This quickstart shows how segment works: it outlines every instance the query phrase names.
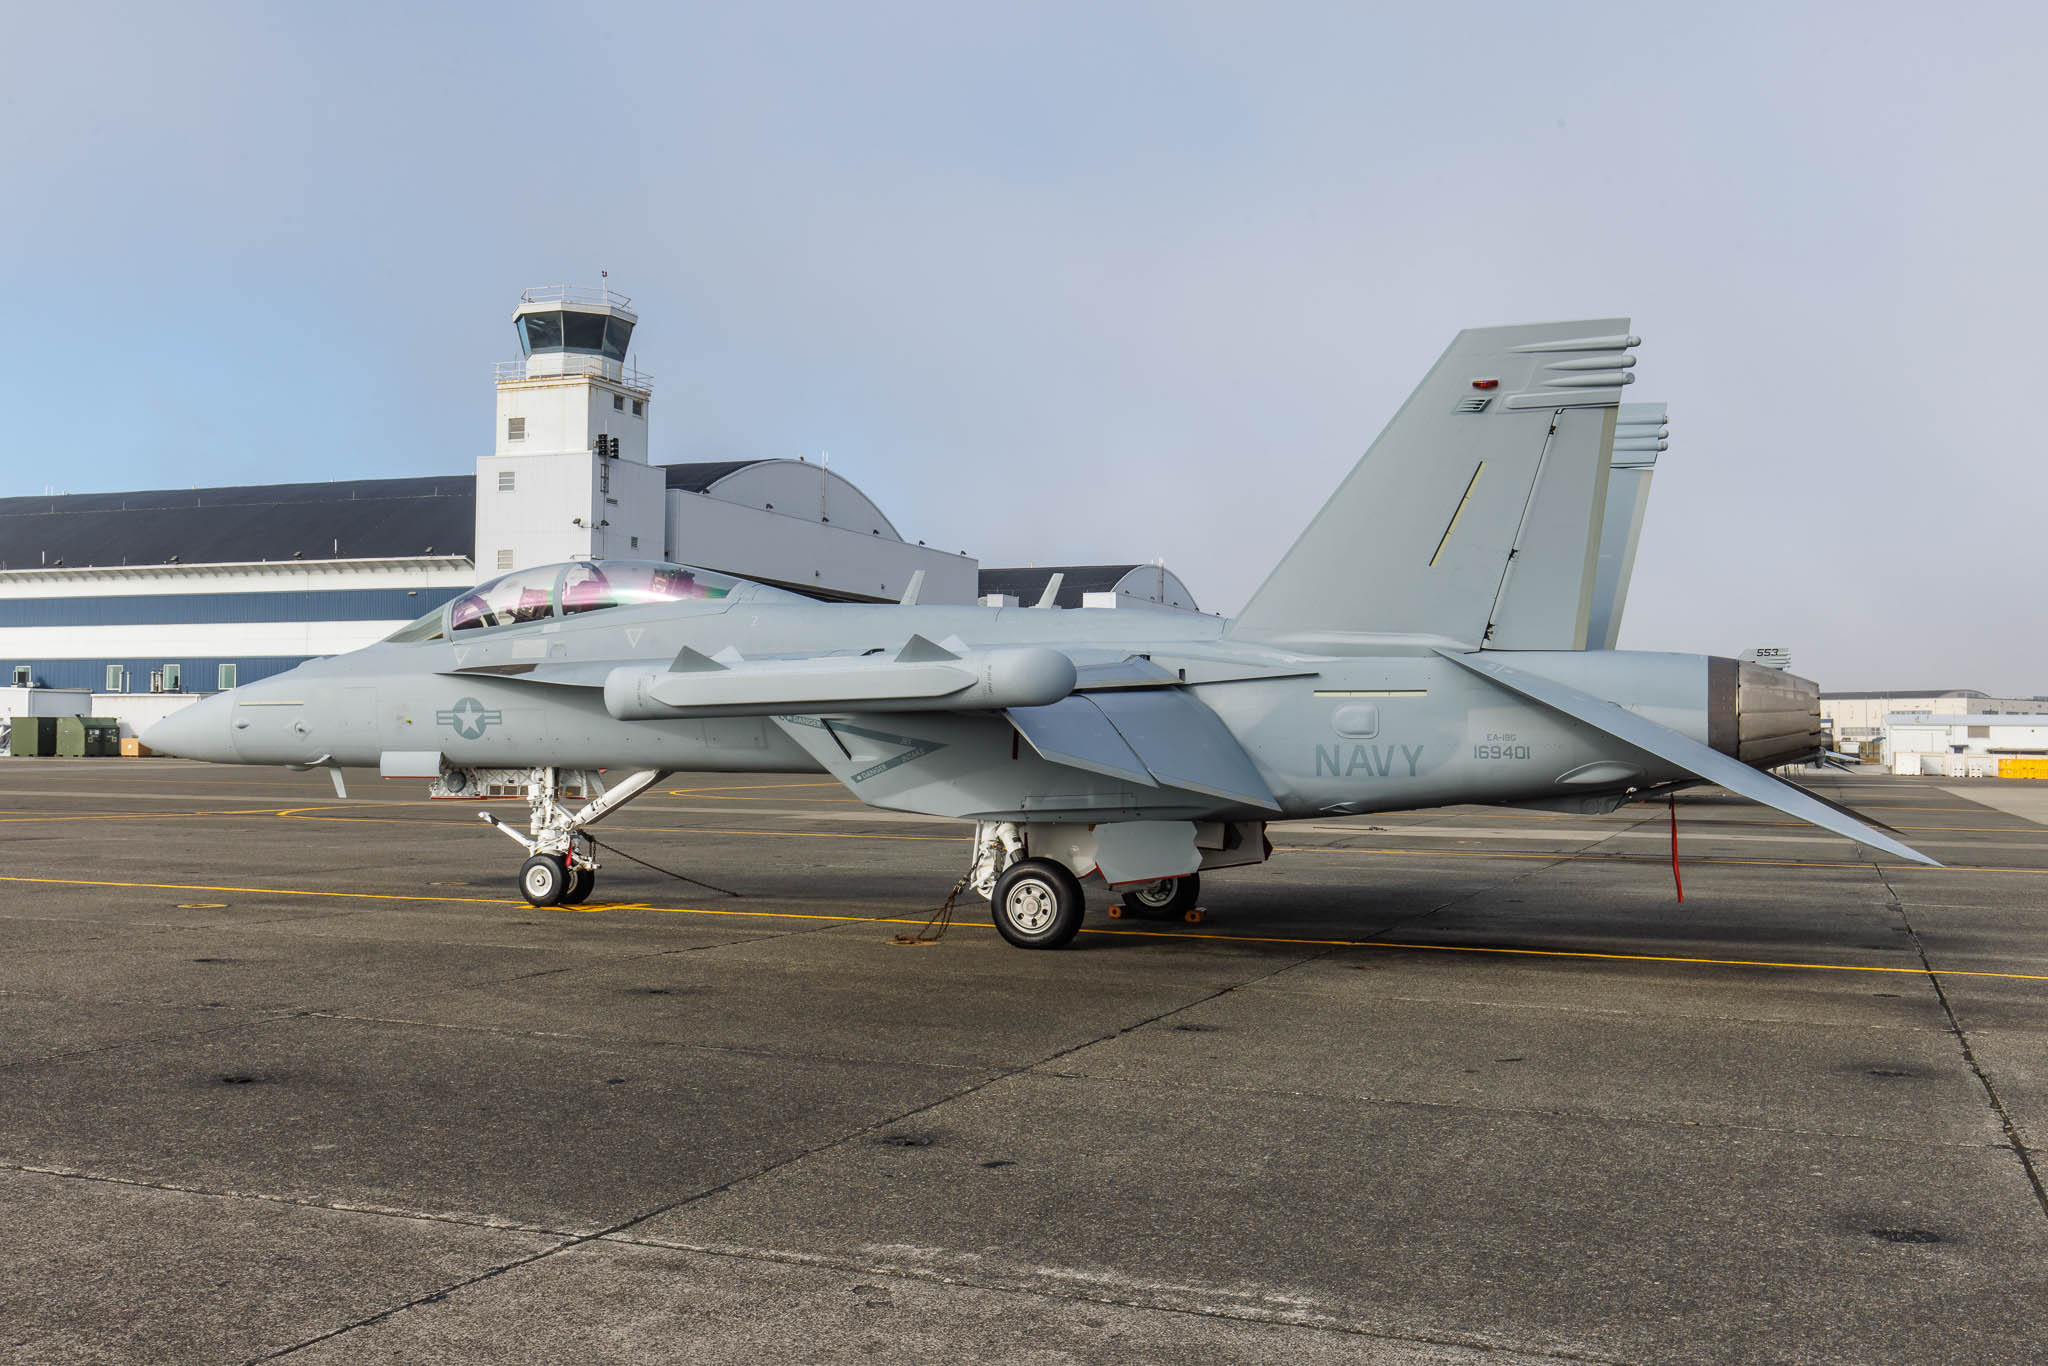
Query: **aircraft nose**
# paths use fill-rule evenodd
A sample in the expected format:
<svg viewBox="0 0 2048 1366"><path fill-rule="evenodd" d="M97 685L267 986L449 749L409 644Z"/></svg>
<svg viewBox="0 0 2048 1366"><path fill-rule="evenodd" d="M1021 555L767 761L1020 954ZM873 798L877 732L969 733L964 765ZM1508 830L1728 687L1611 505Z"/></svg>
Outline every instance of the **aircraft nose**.
<svg viewBox="0 0 2048 1366"><path fill-rule="evenodd" d="M236 762L238 758L232 743L231 719L233 703L231 694L221 694L197 701L174 712L145 729L139 737L142 745L158 754L215 762Z"/></svg>

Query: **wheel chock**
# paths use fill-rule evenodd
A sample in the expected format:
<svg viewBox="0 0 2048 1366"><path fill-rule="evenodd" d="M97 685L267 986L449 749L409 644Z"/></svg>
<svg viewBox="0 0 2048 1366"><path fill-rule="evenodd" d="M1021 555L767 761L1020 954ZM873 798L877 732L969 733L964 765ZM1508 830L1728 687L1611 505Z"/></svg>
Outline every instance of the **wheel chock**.
<svg viewBox="0 0 2048 1366"><path fill-rule="evenodd" d="M1121 919L1125 914L1125 908L1120 904L1114 904L1106 908L1106 914L1113 919Z"/></svg>
<svg viewBox="0 0 2048 1366"><path fill-rule="evenodd" d="M1197 907L1184 912L1184 918L1187 923L1196 924L1204 923L1206 916L1206 912L1204 908Z"/></svg>

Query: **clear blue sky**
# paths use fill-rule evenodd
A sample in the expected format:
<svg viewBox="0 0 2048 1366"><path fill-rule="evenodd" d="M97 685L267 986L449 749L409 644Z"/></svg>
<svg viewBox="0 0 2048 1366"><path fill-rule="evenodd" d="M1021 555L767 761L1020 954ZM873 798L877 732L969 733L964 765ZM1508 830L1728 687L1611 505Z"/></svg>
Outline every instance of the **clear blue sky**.
<svg viewBox="0 0 2048 1366"><path fill-rule="evenodd" d="M491 440L490 362L516 354L507 315L523 285L610 277L642 313L637 362L656 374L653 445L660 461L827 452L908 534L1004 563L1165 557L1211 610L1236 609L1459 326L1628 312L1646 341L1632 398L1669 400L1673 415L1623 644L1721 652L1781 644L1824 686L1959 686L2048 694L2042 557L2048 486L2032 417L2044 365L2048 6L1162 4L63 6L6 1L10 78L0 89L0 276L13 325L0 331L6 494L466 471Z"/></svg>

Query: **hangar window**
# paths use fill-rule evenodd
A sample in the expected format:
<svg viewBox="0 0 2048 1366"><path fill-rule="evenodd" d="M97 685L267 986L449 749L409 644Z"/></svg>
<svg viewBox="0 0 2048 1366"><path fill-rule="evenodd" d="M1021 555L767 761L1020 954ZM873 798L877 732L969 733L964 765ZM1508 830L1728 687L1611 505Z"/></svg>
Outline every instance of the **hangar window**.
<svg viewBox="0 0 2048 1366"><path fill-rule="evenodd" d="M1989 739L1992 728L1988 725L1969 725L1967 729L1967 738L1974 739Z"/></svg>
<svg viewBox="0 0 2048 1366"><path fill-rule="evenodd" d="M112 694L125 692L127 687L126 680L126 669L120 665L107 665L105 679L105 692Z"/></svg>
<svg viewBox="0 0 2048 1366"><path fill-rule="evenodd" d="M226 691L234 689L237 685L237 678L238 666L234 663L223 663L217 666L217 690Z"/></svg>
<svg viewBox="0 0 2048 1366"><path fill-rule="evenodd" d="M13 686L25 688L31 686L31 666L19 665L13 668Z"/></svg>

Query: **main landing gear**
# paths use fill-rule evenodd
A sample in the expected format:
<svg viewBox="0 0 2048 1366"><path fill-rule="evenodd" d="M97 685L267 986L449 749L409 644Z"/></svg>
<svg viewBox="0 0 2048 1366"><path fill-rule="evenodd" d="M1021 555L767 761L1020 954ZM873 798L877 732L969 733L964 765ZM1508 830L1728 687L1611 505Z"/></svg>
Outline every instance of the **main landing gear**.
<svg viewBox="0 0 2048 1366"><path fill-rule="evenodd" d="M638 770L576 811L562 802L563 774L558 768L534 768L523 774L532 816L525 834L488 812L480 812L478 817L526 849L530 855L522 866L518 878L519 890L528 903L537 907L582 904L594 892L598 863L595 843L586 828L630 802L669 775L666 770Z"/></svg>
<svg viewBox="0 0 2048 1366"><path fill-rule="evenodd" d="M1166 879L1122 892L1120 905L1109 909L1111 918L1132 915L1171 919L1184 919L1197 924L1203 918L1199 909L1200 895L1200 874L1189 874L1183 877Z"/></svg>
<svg viewBox="0 0 2048 1366"><path fill-rule="evenodd" d="M1189 823L1175 830L1169 823L1116 827L1082 824L978 821L973 858L963 886L989 899L993 924L1007 942L1022 949L1055 949L1070 943L1079 930L1086 911L1081 878L1098 875L1108 882L1114 868L1125 876L1146 866L1172 865L1158 855L1157 840L1186 839L1201 868L1243 866L1264 861L1272 852L1261 823ZM1109 917L1144 916L1202 922L1200 875L1193 871L1146 882L1123 882L1119 903L1107 908Z"/></svg>
<svg viewBox="0 0 2048 1366"><path fill-rule="evenodd" d="M991 903L994 926L1010 944L1021 948L1046 949L1062 947L1075 937L1085 915L1085 898L1078 880L1065 866L1046 858L1026 858L1009 866L995 881Z"/></svg>

